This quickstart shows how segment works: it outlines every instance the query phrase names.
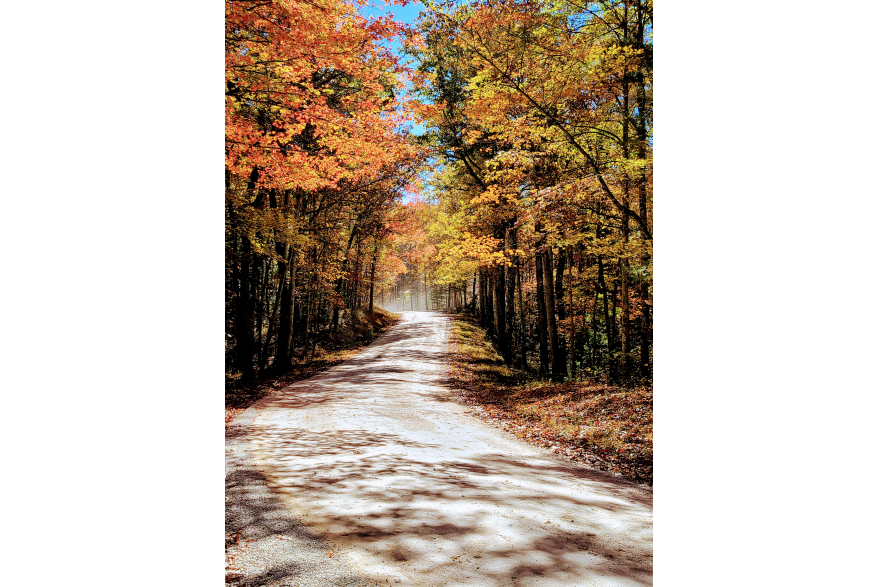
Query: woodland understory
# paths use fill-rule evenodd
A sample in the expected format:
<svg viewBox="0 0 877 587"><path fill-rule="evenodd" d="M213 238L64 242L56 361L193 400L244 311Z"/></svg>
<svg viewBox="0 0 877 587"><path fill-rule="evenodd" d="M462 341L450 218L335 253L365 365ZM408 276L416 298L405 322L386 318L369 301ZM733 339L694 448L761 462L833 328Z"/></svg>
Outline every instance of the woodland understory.
<svg viewBox="0 0 877 587"><path fill-rule="evenodd" d="M448 365L449 385L456 400L472 408L471 413L527 442L541 446L559 456L640 483L651 485L653 477L652 387L648 384L618 386L587 379L573 382L555 383L521 371L505 363L485 333L472 318L466 315L454 316Z"/></svg>

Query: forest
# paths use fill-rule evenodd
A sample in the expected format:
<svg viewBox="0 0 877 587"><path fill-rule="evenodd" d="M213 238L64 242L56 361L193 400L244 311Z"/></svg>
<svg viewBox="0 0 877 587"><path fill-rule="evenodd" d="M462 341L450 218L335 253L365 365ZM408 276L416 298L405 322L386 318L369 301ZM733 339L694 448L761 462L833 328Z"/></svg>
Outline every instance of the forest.
<svg viewBox="0 0 877 587"><path fill-rule="evenodd" d="M343 0L226 0L225 40L226 377L249 385L281 372L331 342L338 332L377 311L432 310L465 314L478 323L503 361L524 373L554 382L596 381L618 385L645 384L652 379L652 130L652 5L651 1L489 0L428 2L414 24L403 24L388 16L364 16L367 2Z"/></svg>

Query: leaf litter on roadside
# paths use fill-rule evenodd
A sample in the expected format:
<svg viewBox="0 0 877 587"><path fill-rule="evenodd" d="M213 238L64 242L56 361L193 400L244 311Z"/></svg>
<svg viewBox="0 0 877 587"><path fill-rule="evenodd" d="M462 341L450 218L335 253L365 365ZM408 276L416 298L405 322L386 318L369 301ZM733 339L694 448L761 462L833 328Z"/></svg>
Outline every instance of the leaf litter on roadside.
<svg viewBox="0 0 877 587"><path fill-rule="evenodd" d="M621 387L587 382L550 383L537 380L530 374L507 366L491 346L483 331L465 318L454 318L448 362L449 379L453 394L458 401L472 408L471 413L503 429L521 439L546 448L559 455L604 471L615 473L635 482L652 484L653 477L652 386Z"/></svg>

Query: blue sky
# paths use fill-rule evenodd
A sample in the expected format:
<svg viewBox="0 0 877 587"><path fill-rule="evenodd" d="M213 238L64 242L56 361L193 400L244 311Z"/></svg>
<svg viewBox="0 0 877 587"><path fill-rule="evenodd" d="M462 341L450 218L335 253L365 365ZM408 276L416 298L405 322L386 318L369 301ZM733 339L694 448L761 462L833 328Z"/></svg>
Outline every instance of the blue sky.
<svg viewBox="0 0 877 587"><path fill-rule="evenodd" d="M406 6L386 6L379 0L373 0L372 2L375 6L366 6L360 9L360 13L364 16L388 16L392 14L394 20L410 25L414 24L420 11L425 10L425 6L420 2L412 2ZM415 124L411 130L412 134L419 135L425 131L424 127L420 124ZM398 41L394 41L390 46L394 53L402 57L400 49L401 45ZM407 193L403 195L403 202L407 202L411 201L411 196ZM420 173L420 178L425 182L428 178L429 173Z"/></svg>
<svg viewBox="0 0 877 587"><path fill-rule="evenodd" d="M407 6L389 5L384 5L381 0L372 0L373 6L366 6L360 9L359 13L365 16L392 16L394 20L410 25L414 24L420 11L425 10L425 6L420 2L411 2ZM402 57L401 52L401 43L398 41L393 41L390 46L394 53ZM419 135L425 131L423 125L417 124L411 130L412 134Z"/></svg>

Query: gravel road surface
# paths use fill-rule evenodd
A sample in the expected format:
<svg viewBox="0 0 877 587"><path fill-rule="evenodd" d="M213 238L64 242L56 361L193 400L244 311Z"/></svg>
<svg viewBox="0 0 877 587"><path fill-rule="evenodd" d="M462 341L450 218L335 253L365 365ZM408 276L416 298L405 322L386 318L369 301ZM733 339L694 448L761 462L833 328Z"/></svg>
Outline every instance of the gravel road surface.
<svg viewBox="0 0 877 587"><path fill-rule="evenodd" d="M226 444L228 554L233 561L229 585L339 585L490 586L639 586L652 584L652 491L561 460L469 415L466 407L451 401L444 381L450 320L437 312L404 312L402 321L353 359L315 376L282 389L247 409L230 428Z"/></svg>

